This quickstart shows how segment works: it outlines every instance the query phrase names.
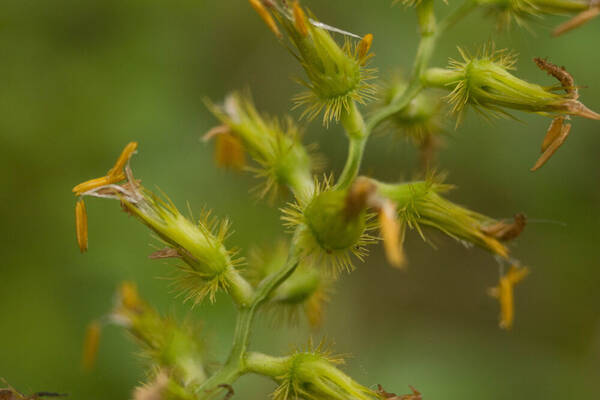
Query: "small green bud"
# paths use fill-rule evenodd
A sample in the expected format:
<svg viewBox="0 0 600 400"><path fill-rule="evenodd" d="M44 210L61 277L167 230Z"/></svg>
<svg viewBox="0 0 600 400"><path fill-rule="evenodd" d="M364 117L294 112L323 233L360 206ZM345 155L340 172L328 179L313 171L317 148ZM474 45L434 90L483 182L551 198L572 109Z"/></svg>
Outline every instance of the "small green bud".
<svg viewBox="0 0 600 400"><path fill-rule="evenodd" d="M309 90L296 96L294 100L297 107L306 107L302 115L313 119L324 110L323 123L327 124L332 120L339 121L343 113L349 111L352 102L356 101L363 104L374 96L374 87L368 82L375 78L375 70L364 67L366 63L372 55L368 53L373 39L372 35L367 35L355 44L348 38L357 36L326 25L316 21L312 14L308 17L297 1L284 5L278 5L275 9L275 16L284 29L293 47L292 53L300 61L309 81L300 80ZM340 46L333 38L329 31L334 31L346 35L344 45Z"/></svg>
<svg viewBox="0 0 600 400"><path fill-rule="evenodd" d="M327 178L322 185L318 185L311 199L301 201L284 210L283 218L289 226L298 227L299 231L299 247L305 256L316 264L323 263L334 268L334 272L345 270L349 271L354 268L350 257L351 253L362 260L366 253L365 245L373 243L377 240L368 233L376 227L372 222L372 215L367 213L367 206L364 202L357 207L349 207L347 201L347 190L331 190L329 181Z"/></svg>
<svg viewBox="0 0 600 400"><path fill-rule="evenodd" d="M310 192L313 188L311 170L316 167L316 160L300 142L301 135L297 126L292 122L291 118L286 118L283 123L275 119L259 113L250 98L245 98L238 93L233 93L226 98L223 106L218 106L208 103L209 108L213 113L225 126L211 130L204 138L209 139L214 135L220 136L224 133L235 137L242 141L244 147L258 164L258 168L249 168L258 176L266 179L265 184L259 189L261 197L269 193L275 195L287 187L296 193Z"/></svg>
<svg viewBox="0 0 600 400"><path fill-rule="evenodd" d="M392 185L388 184L376 183L380 194L392 200L396 204L400 221L411 229L416 229L424 240L426 238L420 226L430 226L463 243L476 245L504 258L509 258L509 251L501 242L513 239L520 234L525 225L524 217L516 217L514 224L496 220L455 204L444 198L440 194L452 189L452 185L440 184L431 179L426 181Z"/></svg>
<svg viewBox="0 0 600 400"><path fill-rule="evenodd" d="M290 277L281 284L272 294L267 304L275 311L275 318L281 317L292 323L297 323L299 312L304 312L310 325L314 327L320 325L322 319L324 303L328 302L332 282L322 271L302 261ZM268 250L254 250L249 258L248 274L252 283L258 286L263 279L284 267L290 250L284 242L280 242L275 248Z"/></svg>

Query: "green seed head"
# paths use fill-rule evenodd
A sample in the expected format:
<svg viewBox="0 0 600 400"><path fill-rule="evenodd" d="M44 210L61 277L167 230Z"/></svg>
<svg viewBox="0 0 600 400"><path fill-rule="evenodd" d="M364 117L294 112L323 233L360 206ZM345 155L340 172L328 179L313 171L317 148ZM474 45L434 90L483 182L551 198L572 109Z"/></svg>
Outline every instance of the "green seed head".
<svg viewBox="0 0 600 400"><path fill-rule="evenodd" d="M238 93L233 93L227 97L223 105L219 106L208 103L208 107L213 113L226 127L228 131L242 142L244 147L259 166L250 168L257 176L265 179L265 183L258 189L261 197L268 194L275 195L286 188L290 188L295 192L304 192L313 190L311 172L315 165L315 159L300 142L301 136L300 131L290 118L285 118L283 122L265 115L261 115L256 109L251 99Z"/></svg>
<svg viewBox="0 0 600 400"><path fill-rule="evenodd" d="M299 227L299 247L302 251L303 255L316 265L324 264L333 268L334 273L344 270L349 271L353 269L351 254L362 260L366 253L365 245L375 243L376 239L368 233L377 227L372 221L372 215L367 213L365 204L349 209L347 202L347 191L330 189L329 180L326 179L323 185L319 185L312 197L292 205L284 210L284 219L290 227Z"/></svg>
<svg viewBox="0 0 600 400"><path fill-rule="evenodd" d="M348 111L353 100L363 104L374 96L374 87L368 82L374 79L375 71L364 66L371 56L368 52L373 38L370 34L355 42L350 37L356 36L345 32L346 38L342 47L335 41L326 25L317 22L313 15L309 18L296 1L290 5L277 7L276 18L284 29L292 45L290 49L294 55L300 62L306 74L308 79L299 81L309 90L298 95L294 99L297 107L306 107L302 115L314 120L322 111L324 125L333 120L339 121L342 113ZM342 32L334 28L330 30Z"/></svg>

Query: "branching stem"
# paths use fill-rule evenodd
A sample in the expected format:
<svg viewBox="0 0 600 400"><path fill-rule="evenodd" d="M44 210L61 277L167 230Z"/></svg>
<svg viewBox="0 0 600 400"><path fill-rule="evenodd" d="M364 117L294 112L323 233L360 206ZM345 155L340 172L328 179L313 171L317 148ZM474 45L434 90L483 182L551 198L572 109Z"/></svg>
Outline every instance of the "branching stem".
<svg viewBox="0 0 600 400"><path fill-rule="evenodd" d="M405 108L420 92L424 87L423 75L427 69L440 34L452 26L477 6L476 0L467 0L464 4L437 25L433 8L433 0L424 0L417 8L417 12L421 36L410 82L404 92L394 99L391 104L375 114L366 122L354 102L342 116L342 123L349 139L349 151L345 166L336 185L336 189L345 189L352 183L358 174L368 138L372 132L383 120ZM242 375L251 372L274 378L281 374L280 367L284 359L247 351L252 327L256 313L276 288L294 272L299 262L295 244L297 238L294 237L286 265L278 271L266 278L254 293L248 305L238 302L239 308L232 349L224 366L195 390L199 399L211 399L220 393L219 385L230 385Z"/></svg>

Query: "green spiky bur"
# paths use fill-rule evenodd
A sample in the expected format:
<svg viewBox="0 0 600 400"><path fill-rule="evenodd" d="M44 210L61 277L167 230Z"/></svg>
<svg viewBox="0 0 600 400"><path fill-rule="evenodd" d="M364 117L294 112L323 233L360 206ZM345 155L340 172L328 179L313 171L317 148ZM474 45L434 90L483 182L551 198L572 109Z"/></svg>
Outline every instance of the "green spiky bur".
<svg viewBox="0 0 600 400"><path fill-rule="evenodd" d="M262 115L258 112L249 96L245 97L238 93L233 93L226 98L223 106L216 106L208 102L209 109L243 142L244 146L251 156L258 164L259 168L250 168L257 176L265 178L266 182L260 190L261 197L270 192L274 194L284 187L290 187L295 193L300 193L313 190L311 171L314 167L315 161L300 141L301 134L297 126L288 117L282 123L277 119Z"/></svg>
<svg viewBox="0 0 600 400"><path fill-rule="evenodd" d="M308 227L318 243L326 252L330 252L347 249L355 246L360 239L364 232L366 227L366 210L361 211L357 216L348 216L345 211L345 207L346 191L326 191L315 197L308 205L304 211L305 219Z"/></svg>
<svg viewBox="0 0 600 400"><path fill-rule="evenodd" d="M312 24L306 23L308 35L304 35L296 29L293 20L285 16L279 16L279 21L285 29L294 47L293 53L300 62L309 80L298 80L310 90L293 97L297 107L305 107L302 116L313 119L324 111L323 119L324 125L332 120L339 121L343 113L349 111L352 102L356 101L363 104L368 100L373 98L375 88L368 82L374 78L374 70L364 67L365 58L359 59L356 46L347 38L341 48L329 32Z"/></svg>
<svg viewBox="0 0 600 400"><path fill-rule="evenodd" d="M224 246L224 241L228 235L229 223L226 219L220 224L206 212L198 223L194 223L182 215L172 203L164 201L153 195L144 194L142 200L135 204L123 199L123 204L127 210L137 217L152 230L168 245L174 248L185 264L180 266L181 276L178 280L182 289L187 291L187 299L199 304L207 295L211 302L215 302L215 296L218 290L230 291L238 303L245 303L250 296L251 288L240 277L236 269L242 260L235 258L236 252L229 250Z"/></svg>
<svg viewBox="0 0 600 400"><path fill-rule="evenodd" d="M374 243L378 240L369 233L377 227L372 221L372 216L364 209L353 215L347 215L346 210L346 190L332 190L328 178L323 183L315 185L315 190L311 196L301 199L284 209L282 218L289 228L297 229L297 240L300 254L306 258L308 262L320 267L331 268L334 276L341 271L350 271L354 268L351 256L352 254L361 261L367 253L366 246Z"/></svg>
<svg viewBox="0 0 600 400"><path fill-rule="evenodd" d="M462 74L462 78L454 83L454 89L449 96L450 101L454 104L454 111L460 112L468 102L477 107L482 107L501 114L505 114L501 107L537 113L557 112L563 109L563 105L566 99L565 94L559 94L537 84L527 82L511 74L508 70L513 70L516 62L516 56L506 51L496 51L492 50L480 57L471 57L465 52L459 49L464 61L452 60L450 65L452 69Z"/></svg>
<svg viewBox="0 0 600 400"><path fill-rule="evenodd" d="M418 231L422 238L426 239L420 225L432 227L457 240L477 245L503 257L507 256L507 250L498 240L483 233L481 228L498 222L498 221L455 204L440 195L452 189L451 185L441 184L430 181L414 182L393 185L389 184L377 183L378 190L381 194L394 202L397 206L399 219L409 227Z"/></svg>

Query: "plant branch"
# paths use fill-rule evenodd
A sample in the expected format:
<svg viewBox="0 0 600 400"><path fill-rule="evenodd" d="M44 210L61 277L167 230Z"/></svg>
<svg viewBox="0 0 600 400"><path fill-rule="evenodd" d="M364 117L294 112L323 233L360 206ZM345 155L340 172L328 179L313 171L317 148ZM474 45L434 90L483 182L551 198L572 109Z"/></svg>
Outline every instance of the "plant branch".
<svg viewBox="0 0 600 400"><path fill-rule="evenodd" d="M295 244L296 241L294 236L286 265L276 272L265 279L256 290L251 304L247 307L240 309L237 319L232 348L228 358L224 366L201 385L196 392L200 399L209 399L216 395L219 391L219 385L230 385L242 375L247 372L247 368L245 360L250 338L251 328L258 310L270 296L274 290L294 272L299 262Z"/></svg>

